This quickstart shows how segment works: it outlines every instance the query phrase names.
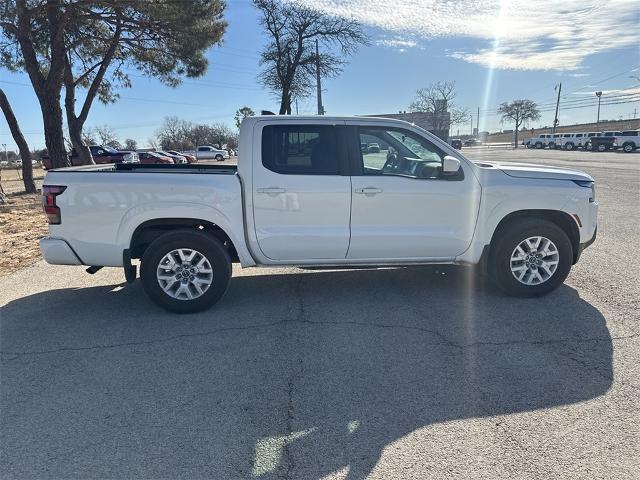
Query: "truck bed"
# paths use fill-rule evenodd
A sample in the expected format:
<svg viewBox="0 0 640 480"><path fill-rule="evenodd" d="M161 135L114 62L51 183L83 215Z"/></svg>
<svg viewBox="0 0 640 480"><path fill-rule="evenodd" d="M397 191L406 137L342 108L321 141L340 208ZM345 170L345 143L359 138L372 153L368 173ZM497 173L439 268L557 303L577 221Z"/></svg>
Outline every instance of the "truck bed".
<svg viewBox="0 0 640 480"><path fill-rule="evenodd" d="M137 172L144 173L153 173L192 174L196 173L209 174L227 174L231 175L237 173L237 166L233 165L224 165L180 164L176 165L164 164L146 164L118 163L120 164L90 165L76 166L50 170L52 172L69 173L73 172L88 173L103 172L107 173L112 172L124 172L133 173Z"/></svg>

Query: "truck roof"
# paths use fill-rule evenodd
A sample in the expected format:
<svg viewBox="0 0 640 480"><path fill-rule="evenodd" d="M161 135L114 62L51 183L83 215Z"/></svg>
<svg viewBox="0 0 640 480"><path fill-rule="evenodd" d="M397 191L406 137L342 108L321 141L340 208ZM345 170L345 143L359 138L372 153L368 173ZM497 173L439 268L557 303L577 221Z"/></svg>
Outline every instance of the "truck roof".
<svg viewBox="0 0 640 480"><path fill-rule="evenodd" d="M244 121L256 121L263 120L289 122L294 120L313 121L323 120L328 123L340 121L355 120L359 121L366 120L375 120L389 122L398 122L411 125L413 123L403 120L386 117L379 117L363 115L355 116L357 115L347 116L330 116L308 115L256 115L244 119Z"/></svg>

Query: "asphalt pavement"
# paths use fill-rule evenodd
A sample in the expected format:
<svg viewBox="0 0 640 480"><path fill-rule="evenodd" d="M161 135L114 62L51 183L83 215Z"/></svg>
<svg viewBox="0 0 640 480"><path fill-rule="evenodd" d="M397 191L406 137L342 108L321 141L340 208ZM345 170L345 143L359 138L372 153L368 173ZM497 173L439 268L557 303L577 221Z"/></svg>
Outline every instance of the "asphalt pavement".
<svg viewBox="0 0 640 480"><path fill-rule="evenodd" d="M520 478L636 479L640 477L640 330L638 309L640 302L640 154L569 152L472 148L462 150L472 158L524 161L572 167L586 171L596 179L600 214L598 240L585 253L563 286L542 299L512 299L493 290L463 267L420 267L353 270L236 269L228 294L215 308L200 314L180 316L161 311L146 298L139 282L127 286L119 269L105 269L92 276L79 267L55 267L41 262L0 279L0 478L136 478L382 479L431 478L515 479Z"/></svg>

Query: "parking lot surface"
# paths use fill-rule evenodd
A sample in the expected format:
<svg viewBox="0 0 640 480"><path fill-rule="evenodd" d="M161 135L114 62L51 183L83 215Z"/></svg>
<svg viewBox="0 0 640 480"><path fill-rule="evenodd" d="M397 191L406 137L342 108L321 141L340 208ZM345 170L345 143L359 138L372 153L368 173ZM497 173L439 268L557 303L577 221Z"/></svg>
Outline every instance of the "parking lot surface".
<svg viewBox="0 0 640 480"><path fill-rule="evenodd" d="M127 286L119 269L105 269L90 277L79 267L54 267L40 262L0 280L1 401L0 406L0 478L352 478L543 478L640 478L640 343L639 332L640 280L640 154L597 153L471 148L462 152L475 159L544 163L581 169L595 177L600 211L598 239L585 253L564 286L542 299L508 298L485 285L466 268L417 267L355 270L235 269L230 291L219 305L199 315L177 316L158 309L146 297L139 282Z"/></svg>

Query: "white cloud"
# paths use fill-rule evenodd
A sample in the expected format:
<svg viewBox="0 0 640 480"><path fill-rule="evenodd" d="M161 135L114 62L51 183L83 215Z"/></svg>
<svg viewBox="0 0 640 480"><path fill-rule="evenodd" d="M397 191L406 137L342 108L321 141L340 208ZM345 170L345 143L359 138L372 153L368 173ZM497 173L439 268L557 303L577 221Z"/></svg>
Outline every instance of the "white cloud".
<svg viewBox="0 0 640 480"><path fill-rule="evenodd" d="M452 57L494 68L525 70L579 70L585 57L597 53L640 44L640 9L636 0L610 0L606 2L594 0L536 0L451 0L446 2L438 0L396 0L392 3L387 0L305 0L305 4L333 14L356 19L369 26L377 27L400 36L409 36L427 39L441 37L464 37L477 40L480 46L448 54ZM638 59L629 59L632 64Z"/></svg>
<svg viewBox="0 0 640 480"><path fill-rule="evenodd" d="M398 38L389 39L387 38L383 38L376 41L375 44L381 46L398 49L398 50L403 51L409 48L414 48L418 46L417 42L413 40L409 40Z"/></svg>

